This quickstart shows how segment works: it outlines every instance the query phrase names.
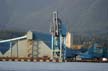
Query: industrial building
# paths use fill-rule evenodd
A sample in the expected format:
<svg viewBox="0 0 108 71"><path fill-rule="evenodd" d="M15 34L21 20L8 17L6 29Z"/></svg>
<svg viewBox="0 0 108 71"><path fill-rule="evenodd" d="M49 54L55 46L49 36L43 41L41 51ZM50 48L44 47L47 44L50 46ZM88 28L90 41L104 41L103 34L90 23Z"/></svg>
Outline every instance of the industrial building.
<svg viewBox="0 0 108 71"><path fill-rule="evenodd" d="M74 61L78 60L79 61L87 59L88 62L89 58L91 61L93 58L93 61L102 61L103 57L104 59L104 60L108 62L108 49L106 45L105 47L101 46L100 48L96 48L98 47L98 43L97 42L93 42L89 44L91 46L85 48L81 48L85 45L74 45L70 43L73 43L73 40L70 39L74 39L71 37L71 33L67 32L66 26L63 24L60 18L58 18L58 15L56 11L54 12L53 13L53 20L51 25L50 26L50 32L49 34L45 33L36 32L28 31L25 35L16 37L14 38L4 40L0 40L0 61L9 61L9 60L13 61L17 60L16 61L48 61L60 62L68 60L71 61L75 60Z"/></svg>
<svg viewBox="0 0 108 71"><path fill-rule="evenodd" d="M31 59L38 58L42 58L46 57L52 59L50 60L55 60L57 59L63 61L61 60L65 60L66 56L66 46L69 47L71 46L71 42L70 37L71 39L71 34L69 33L67 33L66 28L67 27L63 25L61 19L58 18L58 15L56 11L54 12L53 13L53 21L50 28L50 33L52 34L44 35L46 34L41 34L29 31L23 36L18 37L9 39L3 40L0 41L0 45L1 51L0 58L19 58L17 59L22 58L33 58Z"/></svg>
<svg viewBox="0 0 108 71"><path fill-rule="evenodd" d="M3 43L4 42L0 42L0 52L1 50L0 54L0 58L5 58L3 57L8 58L41 58L46 56L50 58L51 58L51 35L49 34L34 32L28 31L26 35L24 36L28 36L23 38L16 40L18 39L14 40L13 40L14 38L8 41ZM70 42L69 44L66 45L70 46ZM67 38L69 37L71 36L67 36ZM66 41L69 42L71 41Z"/></svg>

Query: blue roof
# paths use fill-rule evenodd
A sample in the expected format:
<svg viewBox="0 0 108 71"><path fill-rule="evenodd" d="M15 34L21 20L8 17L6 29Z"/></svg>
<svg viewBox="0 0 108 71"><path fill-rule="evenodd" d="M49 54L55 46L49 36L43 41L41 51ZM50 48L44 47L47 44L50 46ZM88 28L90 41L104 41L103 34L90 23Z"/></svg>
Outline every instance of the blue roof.
<svg viewBox="0 0 108 71"><path fill-rule="evenodd" d="M75 56L80 54L80 51L79 50L75 50L68 48L66 48L66 57L75 57Z"/></svg>
<svg viewBox="0 0 108 71"><path fill-rule="evenodd" d="M33 32L33 40L41 40L45 43L51 48L51 35L47 33L35 32Z"/></svg>
<svg viewBox="0 0 108 71"><path fill-rule="evenodd" d="M33 39L36 40L49 41L51 41L51 35L46 33L37 32L33 32Z"/></svg>

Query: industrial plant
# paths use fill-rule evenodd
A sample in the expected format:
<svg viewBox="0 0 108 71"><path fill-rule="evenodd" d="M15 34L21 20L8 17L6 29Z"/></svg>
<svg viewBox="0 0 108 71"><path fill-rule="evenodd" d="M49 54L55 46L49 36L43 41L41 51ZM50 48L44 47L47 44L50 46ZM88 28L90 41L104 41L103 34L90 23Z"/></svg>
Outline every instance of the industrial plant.
<svg viewBox="0 0 108 71"><path fill-rule="evenodd" d="M63 24L62 19L60 19L57 12L55 10L52 15L52 21L49 28L50 30L49 34L45 33L41 33L37 32L29 31L24 35L22 36L18 36L16 37L3 40L1 38L0 43L0 61L26 61L43 62L108 62L108 47L107 40L103 42L103 43L97 40L97 38L89 38L91 39L86 41L79 39L77 40L80 40L79 44L74 44L74 37L71 32L69 32L66 26L68 24ZM107 43L104 43L105 42Z"/></svg>

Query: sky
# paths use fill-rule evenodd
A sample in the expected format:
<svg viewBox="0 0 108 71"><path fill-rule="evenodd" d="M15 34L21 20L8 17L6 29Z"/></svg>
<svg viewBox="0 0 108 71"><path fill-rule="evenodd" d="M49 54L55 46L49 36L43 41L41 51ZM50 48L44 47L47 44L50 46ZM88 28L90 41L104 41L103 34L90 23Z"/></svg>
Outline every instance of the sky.
<svg viewBox="0 0 108 71"><path fill-rule="evenodd" d="M67 25L69 33L70 32L82 33L85 32L107 32L108 28L108 0L0 0L0 30L9 30L26 31L30 30L35 31L50 33L49 32L50 23L52 23L52 13L53 11L57 11L59 15L59 16L62 20L63 23Z"/></svg>

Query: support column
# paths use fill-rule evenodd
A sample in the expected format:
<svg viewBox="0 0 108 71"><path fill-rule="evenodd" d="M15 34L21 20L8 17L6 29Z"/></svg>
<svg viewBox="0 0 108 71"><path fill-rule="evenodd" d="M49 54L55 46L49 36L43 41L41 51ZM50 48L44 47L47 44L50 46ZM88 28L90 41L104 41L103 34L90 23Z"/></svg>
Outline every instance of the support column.
<svg viewBox="0 0 108 71"><path fill-rule="evenodd" d="M27 56L31 58L33 58L33 40L28 40L27 38L28 49L27 53L29 54Z"/></svg>
<svg viewBox="0 0 108 71"><path fill-rule="evenodd" d="M31 52L31 57L34 58L34 48L33 44L34 44L33 40L28 40L32 43L30 44Z"/></svg>
<svg viewBox="0 0 108 71"><path fill-rule="evenodd" d="M29 31L27 32L27 36L28 48L28 57L32 57L33 59L33 43L34 45L33 40L33 32Z"/></svg>
<svg viewBox="0 0 108 71"><path fill-rule="evenodd" d="M18 57L18 39L17 41L17 59Z"/></svg>
<svg viewBox="0 0 108 71"><path fill-rule="evenodd" d="M51 59L53 59L53 50L54 46L53 48L54 42L53 43L54 38L52 34L51 45Z"/></svg>
<svg viewBox="0 0 108 71"><path fill-rule="evenodd" d="M66 58L66 37L64 37L64 61Z"/></svg>
<svg viewBox="0 0 108 71"><path fill-rule="evenodd" d="M60 60L62 60L62 37L60 33Z"/></svg>
<svg viewBox="0 0 108 71"><path fill-rule="evenodd" d="M12 42L10 42L10 46L11 52L10 57L12 57Z"/></svg>

